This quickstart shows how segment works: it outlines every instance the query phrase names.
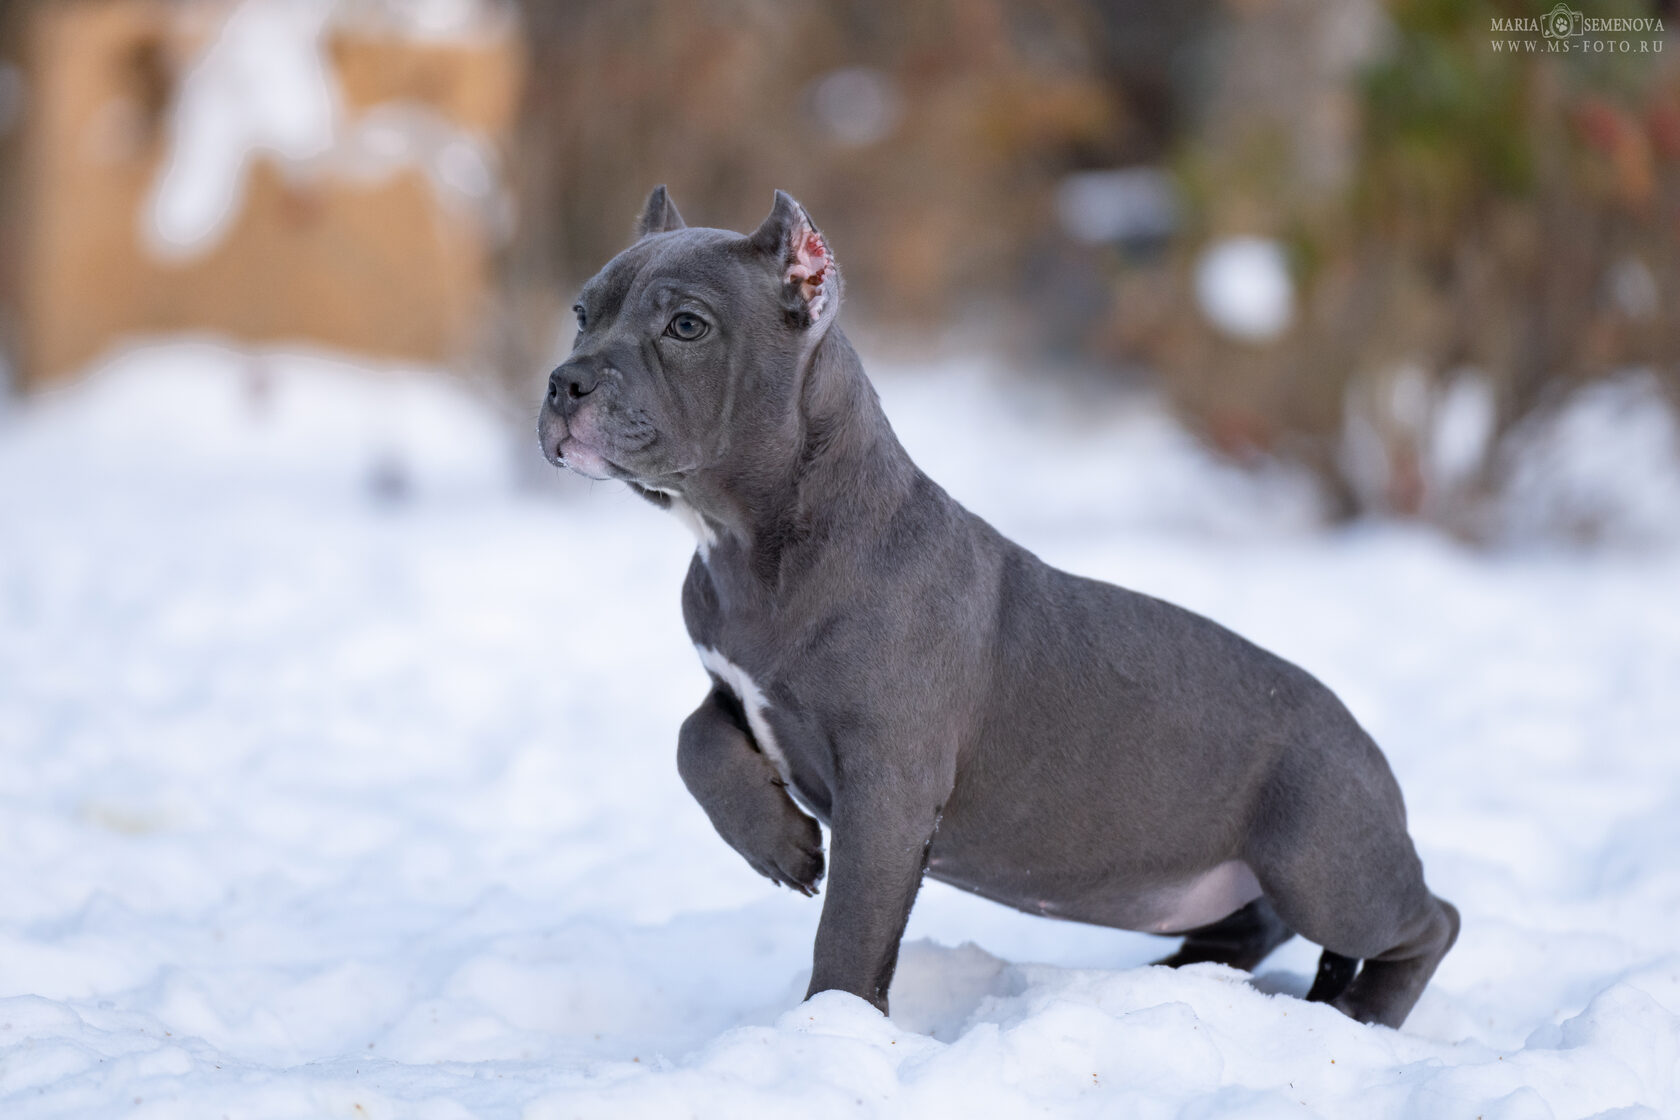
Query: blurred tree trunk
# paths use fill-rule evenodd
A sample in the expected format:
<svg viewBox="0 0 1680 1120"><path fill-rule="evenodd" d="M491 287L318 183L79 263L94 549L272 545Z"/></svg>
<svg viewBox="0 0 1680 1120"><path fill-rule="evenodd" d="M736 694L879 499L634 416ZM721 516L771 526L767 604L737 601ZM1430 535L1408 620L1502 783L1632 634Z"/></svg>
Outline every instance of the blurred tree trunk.
<svg viewBox="0 0 1680 1120"><path fill-rule="evenodd" d="M23 101L27 94L23 84L24 67L22 30L27 9L36 0L0 0L0 395L17 390L18 323L22 279L17 273L22 254L21 214L19 204Z"/></svg>
<svg viewBox="0 0 1680 1120"><path fill-rule="evenodd" d="M1030 245L1052 222L1050 201L1057 178L1072 165L1111 162L1132 121L1104 73L1102 10L1076 0L934 0L914 5L806 0L582 0L561 6L522 0L529 67L512 168L520 227L501 264L506 306L521 340L504 356L510 382L530 387L569 339L571 290L628 243L632 219L650 187L663 182L690 223L752 229L767 211L774 188L787 189L806 204L835 247L848 278L849 318L935 326L979 300L1010 290Z"/></svg>

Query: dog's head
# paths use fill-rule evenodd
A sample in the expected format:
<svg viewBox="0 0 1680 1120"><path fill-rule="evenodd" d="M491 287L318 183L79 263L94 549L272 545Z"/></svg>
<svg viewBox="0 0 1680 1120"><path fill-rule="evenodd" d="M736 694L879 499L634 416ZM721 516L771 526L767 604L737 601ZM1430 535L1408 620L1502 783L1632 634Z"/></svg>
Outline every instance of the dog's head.
<svg viewBox="0 0 1680 1120"><path fill-rule="evenodd" d="M550 376L538 427L543 452L550 462L591 478L623 480L654 500L682 491L685 481L731 457L786 443L804 365L840 311L840 275L823 236L797 201L779 191L768 219L750 236L717 229L687 227L662 186L652 191L637 227L637 240L584 285L575 305L579 329L570 355Z"/></svg>

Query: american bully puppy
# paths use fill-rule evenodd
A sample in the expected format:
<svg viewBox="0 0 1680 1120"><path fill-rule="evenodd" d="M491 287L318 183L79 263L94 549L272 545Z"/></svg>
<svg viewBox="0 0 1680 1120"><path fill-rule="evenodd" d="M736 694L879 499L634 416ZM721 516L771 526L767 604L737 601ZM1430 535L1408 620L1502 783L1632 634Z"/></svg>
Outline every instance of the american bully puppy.
<svg viewBox="0 0 1680 1120"><path fill-rule="evenodd" d="M1213 960L1249 970L1295 932L1325 949L1310 994L1363 1021L1399 1026L1456 938L1459 915L1426 887L1397 784L1379 749L1332 693L1310 675L1205 618L1149 596L1053 569L957 503L913 463L895 437L856 353L838 326L844 287L831 247L800 205L783 192L755 233L687 227L661 187L648 199L636 240L581 289L575 348L549 379L538 432L548 460L593 479L617 479L684 521L698 539L681 597L686 625L713 687L678 733L678 771L723 838L760 874L812 895L825 867L819 819L831 828L827 882L809 990L844 989L885 1010L902 933L924 874L1034 914L1185 937L1169 965Z"/></svg>

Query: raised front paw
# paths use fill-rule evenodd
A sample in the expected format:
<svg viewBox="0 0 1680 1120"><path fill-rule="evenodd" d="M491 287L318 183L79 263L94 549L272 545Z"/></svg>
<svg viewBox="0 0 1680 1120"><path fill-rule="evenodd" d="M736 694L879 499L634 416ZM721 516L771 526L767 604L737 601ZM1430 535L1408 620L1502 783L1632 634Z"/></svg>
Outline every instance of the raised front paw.
<svg viewBox="0 0 1680 1120"><path fill-rule="evenodd" d="M815 820L797 808L784 793L775 809L763 815L738 823L738 835L729 838L731 843L755 870L779 885L785 885L807 896L814 895L825 868L820 827Z"/></svg>

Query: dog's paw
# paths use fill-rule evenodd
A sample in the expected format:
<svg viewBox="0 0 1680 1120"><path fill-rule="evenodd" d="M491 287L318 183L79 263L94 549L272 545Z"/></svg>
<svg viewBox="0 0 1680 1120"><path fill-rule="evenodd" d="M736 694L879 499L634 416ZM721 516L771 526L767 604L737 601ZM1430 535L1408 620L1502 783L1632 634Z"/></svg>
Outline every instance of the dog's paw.
<svg viewBox="0 0 1680 1120"><path fill-rule="evenodd" d="M815 820L797 808L783 795L784 808L767 819L758 820L750 836L744 836L735 846L754 869L778 885L785 885L807 896L813 896L824 873L825 864L820 827Z"/></svg>

